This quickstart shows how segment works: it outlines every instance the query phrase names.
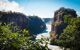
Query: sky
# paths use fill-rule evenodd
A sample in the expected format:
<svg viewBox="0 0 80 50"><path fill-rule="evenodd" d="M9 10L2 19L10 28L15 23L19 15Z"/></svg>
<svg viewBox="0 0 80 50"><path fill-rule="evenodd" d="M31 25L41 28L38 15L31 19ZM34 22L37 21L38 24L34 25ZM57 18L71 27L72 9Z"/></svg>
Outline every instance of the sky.
<svg viewBox="0 0 80 50"><path fill-rule="evenodd" d="M32 15L30 16L34 15L38 16L42 18L52 18L54 16L54 12L57 10L61 7L70 8L76 10L78 15L80 15L80 0L0 0L0 10L5 11L3 10L7 11L11 10L12 11L24 13L26 15Z"/></svg>

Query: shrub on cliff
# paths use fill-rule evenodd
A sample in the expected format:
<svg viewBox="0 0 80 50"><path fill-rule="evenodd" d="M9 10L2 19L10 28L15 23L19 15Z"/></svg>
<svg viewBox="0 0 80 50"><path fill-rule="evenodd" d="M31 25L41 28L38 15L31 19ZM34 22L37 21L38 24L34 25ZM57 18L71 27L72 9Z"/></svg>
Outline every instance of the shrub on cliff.
<svg viewBox="0 0 80 50"><path fill-rule="evenodd" d="M53 44L55 44L64 47L66 49L66 48L70 48L70 50L79 50L80 49L80 18L78 17L78 18L71 18L71 19L69 18L70 20L69 20L69 25L64 29L63 33L61 33L61 35L60 35L59 39L57 39L53 41ZM66 20L66 23L68 20ZM68 18L67 19L68 19Z"/></svg>
<svg viewBox="0 0 80 50"><path fill-rule="evenodd" d="M73 9L61 7L59 10L55 11L53 20L52 25L51 32L55 32L55 34L59 35L57 37L58 39L60 35L67 26L69 23L71 18L77 18L77 15L75 10ZM66 19L66 17L67 17L67 18ZM52 33L52 34L53 34L54 33ZM53 39L54 39L54 38L53 37Z"/></svg>

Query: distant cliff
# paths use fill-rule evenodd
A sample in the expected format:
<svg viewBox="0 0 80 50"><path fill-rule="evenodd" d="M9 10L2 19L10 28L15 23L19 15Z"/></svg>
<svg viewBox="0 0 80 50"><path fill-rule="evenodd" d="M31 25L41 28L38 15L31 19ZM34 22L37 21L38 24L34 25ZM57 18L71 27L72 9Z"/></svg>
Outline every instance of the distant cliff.
<svg viewBox="0 0 80 50"><path fill-rule="evenodd" d="M62 33L64 28L69 24L64 22L64 18L66 15L71 18L76 18L77 16L76 11L73 9L61 7L59 10L55 11L53 20L51 30L51 37L52 39L57 38L58 38L61 33ZM56 36L58 37L55 37Z"/></svg>
<svg viewBox="0 0 80 50"><path fill-rule="evenodd" d="M47 24L51 24L51 23L53 20L53 18L42 18L45 23Z"/></svg>
<svg viewBox="0 0 80 50"><path fill-rule="evenodd" d="M19 26L19 29L26 29L27 28L31 34L35 34L35 35L40 33L44 31L46 28L46 27L45 23L41 20L42 19L37 16L27 16L21 13L15 12L4 12L0 11L0 22L5 23L9 24L7 23L14 23L11 25L17 26L15 25Z"/></svg>

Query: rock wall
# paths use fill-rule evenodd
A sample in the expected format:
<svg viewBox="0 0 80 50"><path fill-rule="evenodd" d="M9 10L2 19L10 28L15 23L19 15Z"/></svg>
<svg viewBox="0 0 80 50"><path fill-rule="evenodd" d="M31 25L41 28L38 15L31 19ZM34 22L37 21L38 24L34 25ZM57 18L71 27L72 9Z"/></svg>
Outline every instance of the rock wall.
<svg viewBox="0 0 80 50"><path fill-rule="evenodd" d="M73 9L61 7L59 10L55 11L53 20L51 29L51 38L54 39L56 37L52 36L54 34L58 35L57 36L58 39L60 34L61 34L68 24L64 22L64 16L66 15L72 18L76 18L77 16L76 11Z"/></svg>

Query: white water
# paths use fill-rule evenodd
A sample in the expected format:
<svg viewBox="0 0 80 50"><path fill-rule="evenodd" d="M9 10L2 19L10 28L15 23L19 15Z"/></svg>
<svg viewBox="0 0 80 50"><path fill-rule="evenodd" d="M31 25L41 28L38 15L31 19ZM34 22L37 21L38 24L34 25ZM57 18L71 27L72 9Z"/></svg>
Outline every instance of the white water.
<svg viewBox="0 0 80 50"><path fill-rule="evenodd" d="M49 38L50 40L50 34L49 33L51 30L51 24L46 24L47 30L46 29L47 33L38 34L36 38L37 39L45 38ZM48 44L48 48L52 50L64 50L62 49L58 46ZM43 45L44 47L44 44Z"/></svg>
<svg viewBox="0 0 80 50"><path fill-rule="evenodd" d="M44 33L38 34L36 38L37 39L41 39L42 35L44 38L50 38L49 32L51 31L51 25L50 24L46 24L47 30L46 29L47 33L46 32Z"/></svg>

